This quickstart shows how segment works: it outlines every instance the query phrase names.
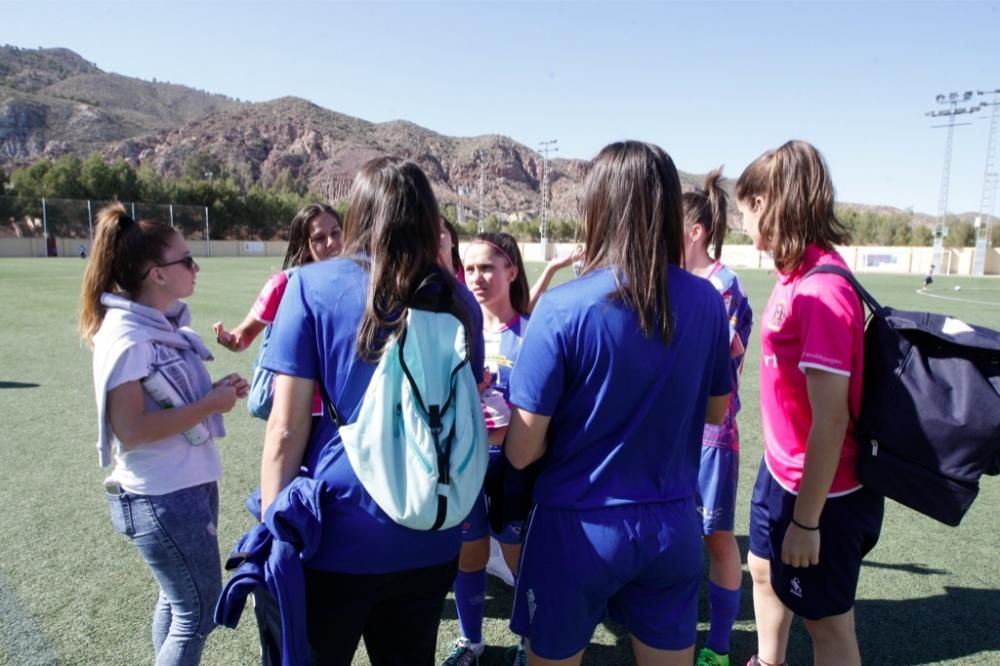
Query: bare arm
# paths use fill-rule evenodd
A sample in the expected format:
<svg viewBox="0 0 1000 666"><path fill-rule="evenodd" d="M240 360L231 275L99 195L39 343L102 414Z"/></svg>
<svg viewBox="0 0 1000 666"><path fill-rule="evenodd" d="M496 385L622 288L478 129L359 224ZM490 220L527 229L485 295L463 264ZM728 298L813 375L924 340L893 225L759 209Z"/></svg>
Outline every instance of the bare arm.
<svg viewBox="0 0 1000 666"><path fill-rule="evenodd" d="M534 414L517 407L512 407L511 422L505 444L505 453L512 466L518 469L523 469L543 456L546 450L546 435L551 417Z"/></svg>
<svg viewBox="0 0 1000 666"><path fill-rule="evenodd" d="M267 422L261 466L261 510L263 516L280 491L292 481L299 471L308 442L311 428L311 408L315 387L313 380L278 374L275 379L272 410Z"/></svg>
<svg viewBox="0 0 1000 666"><path fill-rule="evenodd" d="M139 380L126 382L109 391L107 397L107 411L112 431L127 450L151 442L182 433L190 429L212 414L225 413L231 410L239 396L240 386L225 379L219 382L204 398L191 404L162 410L145 411L144 390ZM246 380L239 379L245 386Z"/></svg>
<svg viewBox="0 0 1000 666"><path fill-rule="evenodd" d="M538 300L547 289L553 278L558 271L570 265L583 257L583 246L578 246L574 251L563 257L555 257L547 263L542 273L531 288L528 309L529 315L534 309Z"/></svg>
<svg viewBox="0 0 1000 666"><path fill-rule="evenodd" d="M267 324L256 319L252 313L248 313L244 321L231 331L226 331L221 321L215 323L213 327L218 343L231 351L242 351L250 346L259 334L266 328Z"/></svg>
<svg viewBox="0 0 1000 666"><path fill-rule="evenodd" d="M730 399L730 394L726 394L721 396L709 396L706 417L705 422L712 425L718 425L722 424L728 411Z"/></svg>
<svg viewBox="0 0 1000 666"><path fill-rule="evenodd" d="M848 407L849 377L813 368L806 368L808 396L812 414L812 422L807 443L803 475L793 514L793 520L807 527L818 527L820 518L827 496L838 466L850 417ZM819 564L820 531L803 529L791 523L786 532L782 550L782 561L788 565L801 567Z"/></svg>

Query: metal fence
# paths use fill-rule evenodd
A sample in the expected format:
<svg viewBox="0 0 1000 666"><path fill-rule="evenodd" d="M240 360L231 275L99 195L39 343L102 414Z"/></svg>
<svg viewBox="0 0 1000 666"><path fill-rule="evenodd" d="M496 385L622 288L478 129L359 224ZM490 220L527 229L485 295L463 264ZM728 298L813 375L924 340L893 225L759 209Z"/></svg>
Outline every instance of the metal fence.
<svg viewBox="0 0 1000 666"><path fill-rule="evenodd" d="M29 199L14 197L0 197L0 238L8 237L38 238L49 237L93 240L93 227L100 209L114 202L99 200L60 199L49 198ZM152 220L178 228L185 237L194 240L211 240L211 226L208 206L165 204L153 204L141 202L122 202L133 218Z"/></svg>

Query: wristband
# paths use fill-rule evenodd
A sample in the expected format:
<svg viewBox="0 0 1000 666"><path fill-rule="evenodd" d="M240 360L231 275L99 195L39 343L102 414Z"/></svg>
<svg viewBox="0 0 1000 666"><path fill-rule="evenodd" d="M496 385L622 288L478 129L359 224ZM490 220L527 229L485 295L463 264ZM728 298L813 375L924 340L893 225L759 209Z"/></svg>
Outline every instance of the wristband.
<svg viewBox="0 0 1000 666"><path fill-rule="evenodd" d="M792 516L791 523L803 530L810 531L817 531L821 528L819 525L812 527L807 526L800 523Z"/></svg>

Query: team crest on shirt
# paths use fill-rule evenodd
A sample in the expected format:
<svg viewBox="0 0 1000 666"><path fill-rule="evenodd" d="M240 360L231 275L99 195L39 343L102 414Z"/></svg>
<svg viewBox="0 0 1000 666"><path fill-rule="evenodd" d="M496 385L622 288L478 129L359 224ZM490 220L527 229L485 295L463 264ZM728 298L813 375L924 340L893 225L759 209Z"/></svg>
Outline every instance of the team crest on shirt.
<svg viewBox="0 0 1000 666"><path fill-rule="evenodd" d="M767 324L770 329L776 331L780 330L783 323L787 315L787 306L786 302L783 298L775 305L770 314Z"/></svg>

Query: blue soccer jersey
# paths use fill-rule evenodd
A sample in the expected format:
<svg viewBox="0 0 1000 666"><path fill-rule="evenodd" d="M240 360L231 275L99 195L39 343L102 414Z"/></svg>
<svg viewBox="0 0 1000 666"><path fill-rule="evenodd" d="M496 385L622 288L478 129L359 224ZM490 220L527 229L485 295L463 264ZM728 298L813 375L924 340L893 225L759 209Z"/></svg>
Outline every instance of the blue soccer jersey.
<svg viewBox="0 0 1000 666"><path fill-rule="evenodd" d="M376 364L363 361L357 356L357 330L367 302L368 272L355 261L344 257L303 266L290 279L261 365L278 373L321 381L326 393L346 420L356 412L374 372ZM323 530L319 549L307 565L313 568L356 574L376 574L435 565L456 557L460 547L460 527L437 531L417 531L397 525L381 510L359 482L343 448L337 428L326 415L314 424L304 462L312 477L325 481L330 489L323 503ZM472 326L470 343L472 368L480 382L483 368L482 317L480 308L466 288L459 285L457 294L466 309Z"/></svg>
<svg viewBox="0 0 1000 666"><path fill-rule="evenodd" d="M534 502L546 507L583 509L634 503L670 501L695 497L705 415L709 396L727 395L732 389L729 328L722 301L711 284L672 265L668 273L670 303L675 326L670 343L642 334L635 310L610 297L617 287L611 269L601 269L545 293L533 313L510 383L510 402L532 413L550 416L547 450L535 488Z"/></svg>

